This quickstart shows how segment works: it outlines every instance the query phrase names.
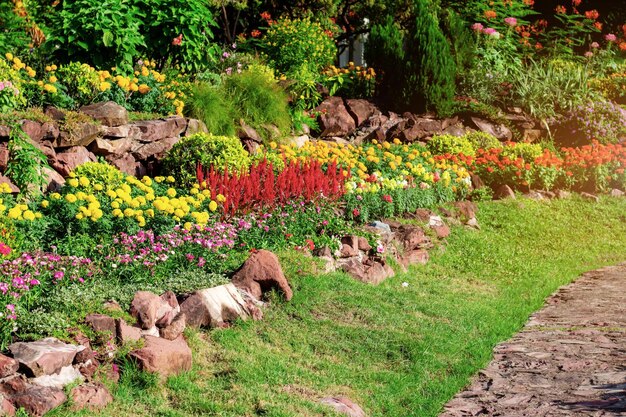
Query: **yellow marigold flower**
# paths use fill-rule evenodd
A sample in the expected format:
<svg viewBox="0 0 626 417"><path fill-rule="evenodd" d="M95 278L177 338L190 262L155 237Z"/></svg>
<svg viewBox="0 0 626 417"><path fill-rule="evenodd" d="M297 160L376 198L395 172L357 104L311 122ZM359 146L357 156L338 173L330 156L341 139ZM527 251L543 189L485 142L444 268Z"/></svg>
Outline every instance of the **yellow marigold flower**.
<svg viewBox="0 0 626 417"><path fill-rule="evenodd" d="M129 87L130 91L135 92L136 92L140 89L139 88L136 83L131 83Z"/></svg>
<svg viewBox="0 0 626 417"><path fill-rule="evenodd" d="M56 76L53 75L49 77L49 82L53 84L57 82L58 80Z"/></svg>
<svg viewBox="0 0 626 417"><path fill-rule="evenodd" d="M84 214L83 213L80 213L76 214L75 218L79 220L82 220L84 218Z"/></svg>
<svg viewBox="0 0 626 417"><path fill-rule="evenodd" d="M116 217L123 217L123 213L122 212L120 209L115 209L112 211L112 215Z"/></svg>
<svg viewBox="0 0 626 417"><path fill-rule="evenodd" d="M215 201L211 201L209 204L209 210L213 212L216 211L218 206L216 202Z"/></svg>
<svg viewBox="0 0 626 417"><path fill-rule="evenodd" d="M184 229L187 230L191 230L192 226L191 222L186 222L183 226Z"/></svg>
<svg viewBox="0 0 626 417"><path fill-rule="evenodd" d="M26 220L31 221L35 220L35 213L30 210L26 210L23 214L23 218Z"/></svg>
<svg viewBox="0 0 626 417"><path fill-rule="evenodd" d="M224 195L220 194L219 193L216 197L216 200L219 202L224 202L226 201L226 197Z"/></svg>
<svg viewBox="0 0 626 417"><path fill-rule="evenodd" d="M132 217L135 213L133 209L131 208L126 208L123 212L124 215L128 217Z"/></svg>
<svg viewBox="0 0 626 417"><path fill-rule="evenodd" d="M77 197L73 194L67 194L65 197L66 201L70 203L73 203L77 201Z"/></svg>
<svg viewBox="0 0 626 417"><path fill-rule="evenodd" d="M111 84L108 82L105 81L101 82L99 86L99 90L102 92L104 92L110 89L111 88Z"/></svg>
<svg viewBox="0 0 626 417"><path fill-rule="evenodd" d="M55 192L50 195L51 199L58 200L62 197L61 196L59 193Z"/></svg>
<svg viewBox="0 0 626 417"><path fill-rule="evenodd" d="M88 178L84 177L80 177L78 181L81 186L86 187L90 185L90 182Z"/></svg>
<svg viewBox="0 0 626 417"><path fill-rule="evenodd" d="M103 186L100 184L95 184L93 188L95 189L93 190L99 191L103 190Z"/></svg>
<svg viewBox="0 0 626 417"><path fill-rule="evenodd" d="M6 53L5 56L7 59L7 60L12 61L14 57L11 53Z"/></svg>
<svg viewBox="0 0 626 417"><path fill-rule="evenodd" d="M47 200L43 200L40 205L42 206L40 207L47 208L49 206L49 202Z"/></svg>
<svg viewBox="0 0 626 417"><path fill-rule="evenodd" d="M174 183L175 181L174 177L173 176L169 176L166 178L167 182Z"/></svg>
<svg viewBox="0 0 626 417"><path fill-rule="evenodd" d="M49 93L54 94L57 92L57 88L54 86L50 84L45 84L43 88L44 88L45 91Z"/></svg>
<svg viewBox="0 0 626 417"><path fill-rule="evenodd" d="M79 181L77 179L73 178L67 181L70 186L74 187L78 187L79 183Z"/></svg>
<svg viewBox="0 0 626 417"><path fill-rule="evenodd" d="M168 188L167 193L168 196L171 197L175 197L176 195L176 190L173 188Z"/></svg>

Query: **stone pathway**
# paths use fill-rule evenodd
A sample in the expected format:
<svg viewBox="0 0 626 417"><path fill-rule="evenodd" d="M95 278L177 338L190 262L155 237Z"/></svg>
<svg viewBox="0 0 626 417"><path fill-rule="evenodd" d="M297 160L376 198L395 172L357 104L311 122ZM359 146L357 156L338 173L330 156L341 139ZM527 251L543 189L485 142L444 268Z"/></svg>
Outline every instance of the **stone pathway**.
<svg viewBox="0 0 626 417"><path fill-rule="evenodd" d="M562 288L548 300L544 308L532 316L523 330L508 341L495 347L493 360L474 380L466 390L458 394L447 404L441 417L494 416L518 417L597 416L626 416L626 264L586 273L575 282Z"/></svg>

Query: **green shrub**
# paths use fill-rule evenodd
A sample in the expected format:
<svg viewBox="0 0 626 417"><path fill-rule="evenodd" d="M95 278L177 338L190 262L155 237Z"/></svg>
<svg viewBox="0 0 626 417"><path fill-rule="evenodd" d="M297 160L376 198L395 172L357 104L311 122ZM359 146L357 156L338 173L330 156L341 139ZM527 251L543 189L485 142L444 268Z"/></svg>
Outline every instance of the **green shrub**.
<svg viewBox="0 0 626 417"><path fill-rule="evenodd" d="M272 67L281 73L286 74L295 68L303 65L317 72L325 66L332 64L336 58L337 50L333 37L333 31L329 35L326 29L318 22L314 22L309 17L296 19L282 18L270 26L265 35L259 42L260 47Z"/></svg>
<svg viewBox="0 0 626 417"><path fill-rule="evenodd" d="M105 189L108 187L115 188L120 187L127 175L125 174L115 167L107 163L101 162L87 162L77 167L72 173L77 178L83 177L90 181L88 185L82 187L90 191L93 190L95 185L98 184Z"/></svg>
<svg viewBox="0 0 626 417"><path fill-rule="evenodd" d="M402 91L406 68L404 44L404 34L392 16L388 15L383 23L372 26L368 41L365 47L365 61L379 73L380 81L376 88L376 95L379 101L388 107L395 108L403 103L399 100L398 93Z"/></svg>
<svg viewBox="0 0 626 417"><path fill-rule="evenodd" d="M532 162L538 157L542 155L543 151L541 144L535 144L523 142L510 142L506 143L501 154L503 157L505 156L512 160L515 160L520 157L524 159L527 162Z"/></svg>
<svg viewBox="0 0 626 417"><path fill-rule="evenodd" d="M207 169L211 166L221 171L228 167L229 172L245 170L250 166L250 157L237 137L218 136L202 133L197 134L181 139L167 154L163 161L163 166L167 173L175 178L180 186L190 186L196 182L196 170L198 162Z"/></svg>
<svg viewBox="0 0 626 417"><path fill-rule="evenodd" d="M26 20L22 17L18 16L14 11L14 3L10 1L6 1L0 4L0 35L0 55L7 53L22 53L28 49L32 39L28 36Z"/></svg>
<svg viewBox="0 0 626 417"><path fill-rule="evenodd" d="M497 138L490 134L479 131L475 131L464 136L472 145L476 149L487 149L498 148L503 147L501 143Z"/></svg>
<svg viewBox="0 0 626 417"><path fill-rule="evenodd" d="M139 56L141 48L145 46L144 38L141 32L142 18L139 8L132 2L116 0L76 0L63 2L61 11L53 17L53 23L51 34L44 45L55 57L63 62L74 60L93 63L96 67L107 68L116 66L131 73L134 59Z"/></svg>
<svg viewBox="0 0 626 417"><path fill-rule="evenodd" d="M438 135L440 136L435 136L428 142L428 146L432 153L441 155L446 153L455 154L475 155L476 149L472 142L465 136L459 137L451 135Z"/></svg>
<svg viewBox="0 0 626 417"><path fill-rule="evenodd" d="M73 103L72 108L80 107L80 106L92 103L99 93L100 78L97 72L87 64L83 64L76 62L72 62L66 65L61 65L57 72L58 77L61 83L65 88L65 93L72 98Z"/></svg>
<svg viewBox="0 0 626 417"><path fill-rule="evenodd" d="M449 114L455 92L456 66L450 50L450 46L441 29L435 16L431 10L432 6L429 0L415 0L415 26L414 31L411 35L410 44L407 55L411 65L411 74L407 82L409 101L411 108L420 112L426 110L433 110L440 114Z"/></svg>
<svg viewBox="0 0 626 417"><path fill-rule="evenodd" d="M236 112L232 100L226 95L221 87L217 87L204 82L200 82L195 84L187 104L191 116L203 121L206 125L209 132L217 135L234 136L236 133L234 121L236 118Z"/></svg>
<svg viewBox="0 0 626 417"><path fill-rule="evenodd" d="M235 123L242 119L266 138L271 134L263 129L267 125L275 125L282 134L289 133L291 125L287 96L285 92L275 80L271 79L264 72L246 70L239 74L234 74L226 79L223 85L224 91L235 108L236 119Z"/></svg>

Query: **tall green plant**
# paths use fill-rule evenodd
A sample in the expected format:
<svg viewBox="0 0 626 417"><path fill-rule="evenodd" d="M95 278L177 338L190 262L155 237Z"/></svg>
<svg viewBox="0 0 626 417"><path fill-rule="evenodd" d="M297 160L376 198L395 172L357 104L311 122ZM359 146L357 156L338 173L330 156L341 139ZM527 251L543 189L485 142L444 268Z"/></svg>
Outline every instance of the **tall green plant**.
<svg viewBox="0 0 626 417"><path fill-rule="evenodd" d="M455 92L456 66L450 50L450 46L441 29L437 19L431 11L429 0L416 0L414 4L415 10L415 26L411 34L407 57L411 67L411 74L407 82L406 90L410 107L415 111L433 110L441 114L446 114L450 111Z"/></svg>
<svg viewBox="0 0 626 417"><path fill-rule="evenodd" d="M5 173L20 189L20 193L24 198L28 199L42 192L43 189L46 184L46 175L42 172L45 167L49 168L46 157L43 152L32 144L28 135L24 132L19 124L14 122L10 124L10 137L8 145L9 157Z"/></svg>
<svg viewBox="0 0 626 417"><path fill-rule="evenodd" d="M13 10L14 4L9 1L5 1L0 6L0 55L3 55L9 52L14 53L22 53L23 51L28 49L28 46L31 40L26 30L26 23L25 19L17 15Z"/></svg>

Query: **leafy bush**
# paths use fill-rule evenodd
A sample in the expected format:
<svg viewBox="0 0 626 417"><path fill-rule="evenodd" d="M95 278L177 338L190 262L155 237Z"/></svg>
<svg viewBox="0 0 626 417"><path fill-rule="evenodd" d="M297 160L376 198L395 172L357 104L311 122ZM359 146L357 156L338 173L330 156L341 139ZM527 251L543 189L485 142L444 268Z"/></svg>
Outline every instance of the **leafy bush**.
<svg viewBox="0 0 626 417"><path fill-rule="evenodd" d="M523 142L510 142L505 144L500 155L503 157L507 157L512 160L516 160L517 158L521 158L525 161L531 163L537 158L541 156L543 152L542 146L539 144L535 144Z"/></svg>
<svg viewBox="0 0 626 417"><path fill-rule="evenodd" d="M428 142L428 146L432 153L437 155L448 154L462 154L471 156L475 154L476 149L472 141L471 141L465 136L458 137L451 135L439 135L434 137Z"/></svg>
<svg viewBox="0 0 626 417"><path fill-rule="evenodd" d="M69 2L62 2L62 8L54 18L51 34L45 44L47 49L61 61L66 62L77 60L84 62L91 62L98 67L107 68L115 66L120 68L128 73L132 72L133 60L140 55L141 48L145 46L144 38L141 32L142 18L141 11L134 2L115 0L76 0Z"/></svg>
<svg viewBox="0 0 626 417"><path fill-rule="evenodd" d="M473 146L475 150L480 148L485 149L498 148L503 147L501 143L497 138L492 135L479 131L475 131L464 136Z"/></svg>
<svg viewBox="0 0 626 417"><path fill-rule="evenodd" d="M141 30L145 37L145 54L157 60L162 65L167 61L186 70L198 70L214 57L217 50L211 42L213 38L212 27L216 26L212 13L209 7L209 3L203 0L135 0L142 12L144 25Z"/></svg>
<svg viewBox="0 0 626 417"><path fill-rule="evenodd" d="M73 108L92 103L100 92L100 77L96 71L88 65L76 62L72 62L66 65L61 65L56 73L65 89L65 93L72 99L73 103L71 107ZM50 77L57 75L51 74Z"/></svg>
<svg viewBox="0 0 626 417"><path fill-rule="evenodd" d="M207 168L211 166L220 171L227 169L230 172L246 170L250 164L250 158L248 153L243 147L238 137L216 136L209 134L199 133L180 140L167 154L163 161L164 169L182 185L190 186L196 182L196 171L198 163Z"/></svg>
<svg viewBox="0 0 626 417"><path fill-rule="evenodd" d="M198 82L193 87L193 91L190 98L187 103L189 107L189 114L193 117L203 121L206 125L209 132L216 135L233 136L236 134L234 121L236 117L234 105L231 99L224 94L223 88L214 86L204 82Z"/></svg>
<svg viewBox="0 0 626 417"><path fill-rule="evenodd" d="M127 175L125 174L115 167L105 162L88 162L78 166L78 167L72 171L72 176L78 178L84 177L89 182L83 181L87 185L83 185L86 191L90 192L94 190L94 187L100 190L108 188L117 188L122 184Z"/></svg>
<svg viewBox="0 0 626 417"><path fill-rule="evenodd" d="M42 192L46 182L46 177L42 169L49 168L46 156L32 142L30 138L21 128L17 123L11 125L10 137L8 146L9 154L9 158L5 173L20 189L20 194L26 197L31 197Z"/></svg>
<svg viewBox="0 0 626 417"><path fill-rule="evenodd" d="M14 12L14 4L10 1L6 1L0 4L0 35L0 55L7 53L20 53L28 49L31 39L27 31L27 24L25 19Z"/></svg>
<svg viewBox="0 0 626 417"><path fill-rule="evenodd" d="M282 18L270 25L265 35L259 42L259 47L267 58L270 65L280 73L287 74L299 66L305 66L316 72L324 67L333 63L336 57L337 49L333 38L334 32L328 33L320 23L306 17L296 19Z"/></svg>

